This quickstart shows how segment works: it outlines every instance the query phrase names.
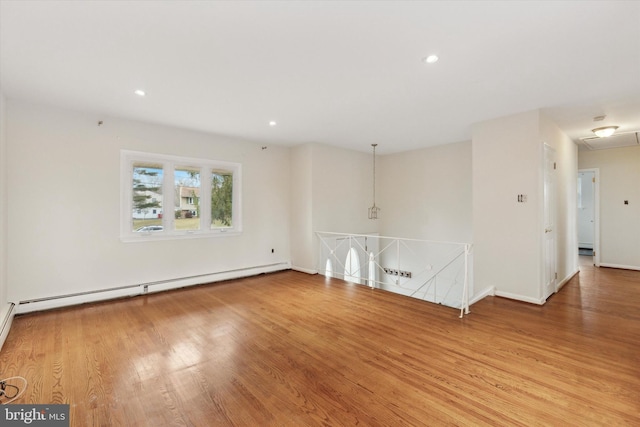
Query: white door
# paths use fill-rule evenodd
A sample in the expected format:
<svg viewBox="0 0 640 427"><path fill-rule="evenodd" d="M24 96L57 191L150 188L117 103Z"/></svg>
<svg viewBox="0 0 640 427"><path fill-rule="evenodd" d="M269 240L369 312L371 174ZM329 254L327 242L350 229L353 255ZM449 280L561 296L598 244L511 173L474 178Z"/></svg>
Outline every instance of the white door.
<svg viewBox="0 0 640 427"><path fill-rule="evenodd" d="M544 147L544 219L543 256L544 267L543 288L543 301L556 291L556 232L555 228L556 206L556 154L554 149L545 144Z"/></svg>
<svg viewBox="0 0 640 427"><path fill-rule="evenodd" d="M580 249L594 249L595 209L595 171L586 171L578 173L578 204L577 208L578 212L578 244Z"/></svg>
<svg viewBox="0 0 640 427"><path fill-rule="evenodd" d="M578 248L592 249L593 264L599 267L599 168L592 169L582 169L578 171L578 202L577 211L578 241ZM580 251L587 254L585 250Z"/></svg>

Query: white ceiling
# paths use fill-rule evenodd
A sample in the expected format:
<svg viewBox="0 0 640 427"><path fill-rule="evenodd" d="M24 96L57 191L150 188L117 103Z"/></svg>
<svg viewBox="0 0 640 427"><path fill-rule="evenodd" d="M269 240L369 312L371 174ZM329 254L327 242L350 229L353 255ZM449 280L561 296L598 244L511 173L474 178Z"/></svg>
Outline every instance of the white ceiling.
<svg viewBox="0 0 640 427"><path fill-rule="evenodd" d="M608 124L620 125L619 131L640 130L640 1L431 2L371 1L262 1L256 2L154 1L1 1L0 6L0 82L5 96L111 116L123 117L284 145L317 142L365 151L375 142L382 154L471 139L472 123L520 112L541 108L574 140L591 135L590 129ZM432 65L422 63L422 58L435 52L441 59ZM605 121L594 123L593 116L607 114ZM144 99L133 94L134 89L145 89ZM275 120L279 125L270 128L268 121Z"/></svg>

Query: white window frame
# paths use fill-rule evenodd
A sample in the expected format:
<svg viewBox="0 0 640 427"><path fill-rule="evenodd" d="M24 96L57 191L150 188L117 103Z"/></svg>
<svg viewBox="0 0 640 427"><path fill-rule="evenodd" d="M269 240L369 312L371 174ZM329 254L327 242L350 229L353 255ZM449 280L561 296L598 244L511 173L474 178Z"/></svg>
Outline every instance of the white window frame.
<svg viewBox="0 0 640 427"><path fill-rule="evenodd" d="M121 150L121 221L120 239L125 242L135 242L240 235L242 231L241 164L230 162L150 153L126 150ZM161 164L163 168L163 174L162 231L146 232L134 232L132 225L133 199L133 167L134 163L152 163ZM201 183L200 193L206 197L200 197L200 230L175 230L175 216L173 211L175 206L174 175L175 168L180 169L187 166L199 170ZM211 228L211 171L227 170L232 172L233 176L232 203L232 225L228 227L221 227Z"/></svg>

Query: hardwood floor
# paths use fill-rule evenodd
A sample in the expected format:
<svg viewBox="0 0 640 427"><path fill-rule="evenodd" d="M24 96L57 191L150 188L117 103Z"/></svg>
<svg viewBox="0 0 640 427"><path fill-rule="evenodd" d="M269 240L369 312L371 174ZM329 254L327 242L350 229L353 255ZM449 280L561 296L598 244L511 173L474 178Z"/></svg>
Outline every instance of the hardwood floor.
<svg viewBox="0 0 640 427"><path fill-rule="evenodd" d="M0 378L21 375L28 379L28 386L18 403L69 403L73 426L154 426L177 425L206 426L313 426L480 425L531 426L589 426L640 425L640 272L582 266L582 271L542 307L490 296L471 307L471 315L459 320L456 310L337 280L290 271L157 294L16 317L0 356Z"/></svg>

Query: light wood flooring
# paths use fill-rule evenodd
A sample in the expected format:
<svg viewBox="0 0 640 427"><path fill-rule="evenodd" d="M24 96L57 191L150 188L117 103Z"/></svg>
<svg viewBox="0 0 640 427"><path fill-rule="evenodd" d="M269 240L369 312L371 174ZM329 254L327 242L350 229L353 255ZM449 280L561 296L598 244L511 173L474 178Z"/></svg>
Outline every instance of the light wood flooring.
<svg viewBox="0 0 640 427"><path fill-rule="evenodd" d="M542 307L490 296L471 307L471 315L459 320L456 310L337 280L289 271L157 294L18 316L0 355L0 379L20 374L29 380L25 393L17 403L70 403L71 426L398 426L403 425L426 426L452 425L473 426L640 426L640 272L597 268L585 264L580 273Z"/></svg>

